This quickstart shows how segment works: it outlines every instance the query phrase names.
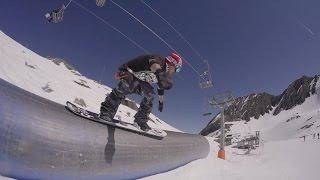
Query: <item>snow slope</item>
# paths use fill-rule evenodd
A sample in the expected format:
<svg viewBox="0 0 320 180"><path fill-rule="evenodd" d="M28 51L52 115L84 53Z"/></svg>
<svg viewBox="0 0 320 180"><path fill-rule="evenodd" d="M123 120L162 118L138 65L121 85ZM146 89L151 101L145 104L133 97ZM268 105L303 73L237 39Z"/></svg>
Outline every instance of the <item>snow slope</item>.
<svg viewBox="0 0 320 180"><path fill-rule="evenodd" d="M99 112L100 104L104 99L106 94L111 93L111 88L96 82L81 75L80 73L63 62L49 60L33 52L15 41L0 31L0 78L1 78L21 88L40 96L64 105L67 100L72 101L84 105L86 109L96 112ZM131 122L134 120L133 116L136 112L134 110L125 106L121 105L115 117L124 121ZM151 127L159 127L163 129L174 131L180 131L175 128L160 120L153 115L150 115L151 121L148 122Z"/></svg>
<svg viewBox="0 0 320 180"><path fill-rule="evenodd" d="M270 141L259 148L246 155L246 152L241 150L230 148L225 149L227 153L226 156L227 160L222 160L217 158L218 144L214 142L212 138L208 138L211 148L211 152L206 159L195 161L169 172L148 177L143 179L151 180L174 179L192 180L195 179L200 180L215 179L222 180L268 180L272 179L277 180L318 180L320 175L318 174L320 158L320 140L309 138L304 142L300 139L294 139L279 141Z"/></svg>

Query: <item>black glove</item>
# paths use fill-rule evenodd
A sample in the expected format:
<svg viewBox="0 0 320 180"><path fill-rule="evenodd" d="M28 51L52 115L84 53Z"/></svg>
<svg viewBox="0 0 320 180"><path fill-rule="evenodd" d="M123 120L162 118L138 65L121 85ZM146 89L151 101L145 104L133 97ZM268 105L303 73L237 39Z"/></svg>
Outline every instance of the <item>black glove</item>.
<svg viewBox="0 0 320 180"><path fill-rule="evenodd" d="M164 89L162 89L158 88L157 91L159 96L163 96L164 94Z"/></svg>
<svg viewBox="0 0 320 180"><path fill-rule="evenodd" d="M171 78L168 77L168 74L160 69L156 71L155 74L157 78L158 82L158 87L161 89L168 90L172 88L173 84Z"/></svg>
<svg viewBox="0 0 320 180"><path fill-rule="evenodd" d="M158 109L161 113L163 110L163 104L164 106L163 102L160 102L159 100L159 104Z"/></svg>

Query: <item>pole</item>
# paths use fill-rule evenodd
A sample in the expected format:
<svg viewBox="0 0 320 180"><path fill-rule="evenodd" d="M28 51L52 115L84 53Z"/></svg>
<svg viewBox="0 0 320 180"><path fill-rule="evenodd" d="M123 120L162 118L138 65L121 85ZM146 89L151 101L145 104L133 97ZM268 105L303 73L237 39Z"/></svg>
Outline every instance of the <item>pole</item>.
<svg viewBox="0 0 320 180"><path fill-rule="evenodd" d="M225 160L225 144L226 146L225 139L225 109L229 107L231 104L235 102L235 100L231 92L226 92L224 93L218 94L214 96L213 97L211 101L209 101L209 104L218 108L221 109L220 128L220 148L218 152L218 158ZM217 119L218 121L218 118Z"/></svg>
<svg viewBox="0 0 320 180"><path fill-rule="evenodd" d="M225 149L224 151L225 143L225 127L224 129L225 124L224 113L224 108L222 108L222 112L221 115L222 113L221 123L220 132L221 130L220 139L220 149L218 153L218 158L226 160L225 159Z"/></svg>

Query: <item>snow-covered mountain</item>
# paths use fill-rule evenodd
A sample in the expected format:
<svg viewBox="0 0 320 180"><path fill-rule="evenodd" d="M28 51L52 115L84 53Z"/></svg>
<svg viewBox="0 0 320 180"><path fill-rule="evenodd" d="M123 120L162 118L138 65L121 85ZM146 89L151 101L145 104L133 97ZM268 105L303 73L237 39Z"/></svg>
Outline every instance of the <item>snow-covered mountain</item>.
<svg viewBox="0 0 320 180"><path fill-rule="evenodd" d="M293 82L281 95L277 96L271 95L267 93L253 94L246 96L237 98L234 103L227 108L225 112L227 133L231 136L243 136L255 133L255 131L260 131L265 140L288 139L299 137L320 131L320 76L309 77L304 76ZM213 119L201 132L202 135L207 135L212 136L219 135L219 121L221 117L219 112Z"/></svg>
<svg viewBox="0 0 320 180"><path fill-rule="evenodd" d="M35 53L13 40L1 31L0 32L0 78L30 92L58 103L65 105L65 101L72 101L82 106L87 109L95 112L99 112L100 104L104 99L106 95L110 93L112 89L106 86L84 76L78 71L65 61L61 59L49 57L50 58L45 58ZM134 118L133 117L139 105L127 99L120 107L115 117L117 119L129 122L133 122ZM152 114L151 113L149 124L151 126L173 131L180 131L169 125Z"/></svg>

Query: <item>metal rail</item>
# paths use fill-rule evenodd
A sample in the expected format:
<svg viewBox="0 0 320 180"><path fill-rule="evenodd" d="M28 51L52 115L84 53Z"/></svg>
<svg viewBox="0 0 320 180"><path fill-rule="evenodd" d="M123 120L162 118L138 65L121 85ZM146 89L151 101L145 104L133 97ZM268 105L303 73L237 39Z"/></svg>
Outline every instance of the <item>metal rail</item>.
<svg viewBox="0 0 320 180"><path fill-rule="evenodd" d="M20 179L132 179L139 178L170 170L195 160L206 157L209 151L209 144L203 136L174 132L168 132L168 136L161 140L148 137L90 121L73 115L61 105L27 92L0 79L0 174L4 176Z"/></svg>

